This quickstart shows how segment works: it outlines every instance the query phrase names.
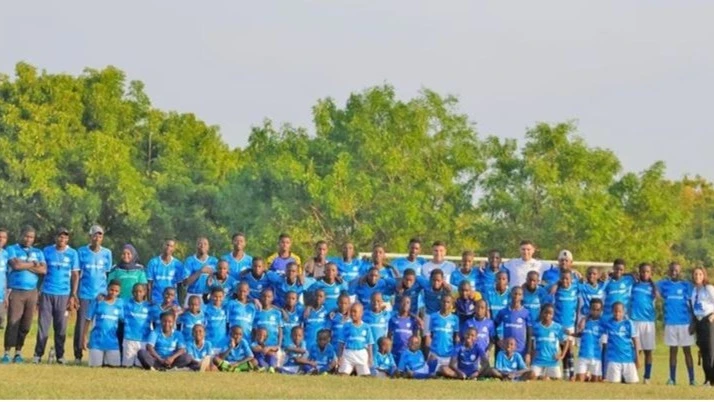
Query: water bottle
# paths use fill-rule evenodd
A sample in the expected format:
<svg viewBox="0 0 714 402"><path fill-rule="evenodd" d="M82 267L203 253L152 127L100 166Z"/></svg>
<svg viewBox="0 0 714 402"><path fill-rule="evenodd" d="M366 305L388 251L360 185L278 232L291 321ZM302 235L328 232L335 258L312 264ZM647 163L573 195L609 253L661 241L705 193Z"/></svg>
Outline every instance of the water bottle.
<svg viewBox="0 0 714 402"><path fill-rule="evenodd" d="M53 364L55 361L55 356L56 358L55 352L55 348L53 347L51 347L49 352L48 361L49 364Z"/></svg>

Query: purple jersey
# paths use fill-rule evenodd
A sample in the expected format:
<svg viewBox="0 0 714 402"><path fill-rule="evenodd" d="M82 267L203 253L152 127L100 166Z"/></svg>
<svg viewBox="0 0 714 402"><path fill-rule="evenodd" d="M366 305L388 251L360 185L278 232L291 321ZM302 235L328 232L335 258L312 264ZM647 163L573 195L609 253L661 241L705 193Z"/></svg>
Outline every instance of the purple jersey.
<svg viewBox="0 0 714 402"><path fill-rule="evenodd" d="M495 335L495 328L494 323L491 319L487 318L480 320L473 318L465 322L461 333L461 337L463 337L466 330L470 328L475 328L477 336L476 345L479 346L482 350L486 350L491 342L491 340Z"/></svg>
<svg viewBox="0 0 714 402"><path fill-rule="evenodd" d="M389 320L388 332L392 334L393 342L392 352L396 360L398 360L398 356L400 356L402 351L407 349L409 338L418 333L418 327L416 319L410 315L407 317L402 317L395 315Z"/></svg>
<svg viewBox="0 0 714 402"><path fill-rule="evenodd" d="M503 326L503 339L513 337L516 342L516 352L523 354L526 352L527 348L527 329L532 325L529 310L522 306L519 310L514 310L510 307L500 310L496 318L495 323L496 326Z"/></svg>

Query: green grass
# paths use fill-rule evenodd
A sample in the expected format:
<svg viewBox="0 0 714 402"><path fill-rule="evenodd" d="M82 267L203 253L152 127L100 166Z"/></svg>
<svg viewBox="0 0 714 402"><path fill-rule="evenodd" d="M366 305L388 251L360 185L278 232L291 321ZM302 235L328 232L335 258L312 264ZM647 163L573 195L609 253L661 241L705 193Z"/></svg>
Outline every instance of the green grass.
<svg viewBox="0 0 714 402"><path fill-rule="evenodd" d="M494 399L711 399L713 394L711 388L688 386L683 360L681 353L677 380L681 385L672 387L664 385L668 375L668 355L665 347L659 347L655 353L653 383L649 385L587 384L552 381L548 382L504 383L496 381L467 382L440 380L419 381L327 376L314 377L256 373L203 373L181 372L150 372L137 369L90 369L85 366L63 366L42 364L0 365L0 376L3 385L0 389L0 398L5 399ZM23 352L24 357L29 361L33 353L36 334L33 328ZM72 360L71 334L74 325L70 325L67 347L67 359ZM695 367L698 382L702 382L701 367Z"/></svg>

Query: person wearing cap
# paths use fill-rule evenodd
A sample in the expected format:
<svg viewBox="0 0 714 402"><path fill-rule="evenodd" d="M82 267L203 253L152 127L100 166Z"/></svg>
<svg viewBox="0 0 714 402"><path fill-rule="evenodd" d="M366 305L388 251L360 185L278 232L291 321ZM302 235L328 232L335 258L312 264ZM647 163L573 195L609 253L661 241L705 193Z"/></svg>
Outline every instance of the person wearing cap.
<svg viewBox="0 0 714 402"><path fill-rule="evenodd" d="M32 325L33 314L37 304L39 276L46 274L46 265L44 256L41 250L33 247L36 236L36 232L34 228L28 226L23 229L19 243L7 248L9 258L8 287L10 291L8 299L8 322L4 338L4 355L0 362L5 363L23 363L22 348ZM15 348L15 357L10 360L10 351Z"/></svg>
<svg viewBox="0 0 714 402"><path fill-rule="evenodd" d="M78 249L78 255L80 271L80 276L78 292L71 295L74 299L79 298L77 313L77 317L85 317L91 302L95 300L101 295L105 295L107 290L107 274L112 266L112 255L109 249L102 247L104 235L104 229L98 225L93 225L90 229L89 233L90 237L90 243ZM75 363L80 364L83 356L83 351L84 327L82 319L78 319L75 326L74 338L73 343L74 349Z"/></svg>
<svg viewBox="0 0 714 402"><path fill-rule="evenodd" d="M547 267L542 262L534 258L535 247L533 242L529 240L522 240L519 246L520 258L511 259L504 265L508 274L509 282L509 287L518 286L522 286L526 281L528 272L535 271L541 274Z"/></svg>
<svg viewBox="0 0 714 402"><path fill-rule="evenodd" d="M577 286L582 278L580 273L572 269L573 255L569 250L561 250L558 256L558 265L552 265L542 273L541 283L545 288L550 290L550 287L556 284L560 280L562 272L571 272L572 283Z"/></svg>
<svg viewBox="0 0 714 402"><path fill-rule="evenodd" d="M65 228L60 228L57 232L54 245L46 246L43 251L47 266L47 272L42 283L39 305L38 330L33 363L40 363L47 344L51 323L54 330L54 343L56 351L56 356L58 364L65 364L64 356L67 324L67 317L64 313L69 309L75 309L77 300L70 295L77 293L79 274L78 252L68 245L70 232Z"/></svg>

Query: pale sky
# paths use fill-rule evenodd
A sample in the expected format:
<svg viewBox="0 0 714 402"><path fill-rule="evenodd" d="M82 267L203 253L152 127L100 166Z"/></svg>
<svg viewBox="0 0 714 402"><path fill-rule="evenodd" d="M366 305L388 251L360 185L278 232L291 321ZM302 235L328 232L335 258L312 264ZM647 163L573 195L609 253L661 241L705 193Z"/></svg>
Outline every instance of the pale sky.
<svg viewBox="0 0 714 402"><path fill-rule="evenodd" d="M223 137L232 146L245 146L252 125L258 125L266 118L312 129L311 110L317 99L331 96L342 104L350 92L385 83L393 84L402 98L411 98L423 87L460 97L460 110L470 116L480 134L522 139L525 129L540 121L557 122L577 118L580 134L591 145L614 149L627 171L640 171L658 159L667 162L669 178L698 173L714 180L714 166L709 157L714 144L714 99L714 2L708 1L375 1L140 1L107 2L89 1L7 1L0 10L0 73L12 74L17 61L25 61L53 73L79 74L84 67L101 68L111 64L125 71L129 79L142 80L155 107L193 113L206 122L220 126Z"/></svg>

